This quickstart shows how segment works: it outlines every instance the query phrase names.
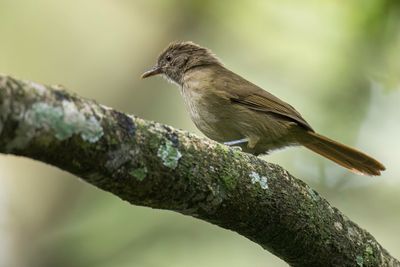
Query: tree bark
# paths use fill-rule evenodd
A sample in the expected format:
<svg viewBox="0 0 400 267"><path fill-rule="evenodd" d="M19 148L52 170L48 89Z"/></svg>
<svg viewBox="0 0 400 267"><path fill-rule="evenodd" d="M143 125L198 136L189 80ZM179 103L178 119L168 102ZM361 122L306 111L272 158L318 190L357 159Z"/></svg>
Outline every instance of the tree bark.
<svg viewBox="0 0 400 267"><path fill-rule="evenodd" d="M43 85L0 75L0 153L19 155L47 163L74 174L78 177L133 204L171 210L203 220L237 232L255 242L293 266L400 266L400 262L394 258L366 231L350 220L305 183L295 178L282 168L253 156L183 131L128 115L67 92L59 87Z"/></svg>

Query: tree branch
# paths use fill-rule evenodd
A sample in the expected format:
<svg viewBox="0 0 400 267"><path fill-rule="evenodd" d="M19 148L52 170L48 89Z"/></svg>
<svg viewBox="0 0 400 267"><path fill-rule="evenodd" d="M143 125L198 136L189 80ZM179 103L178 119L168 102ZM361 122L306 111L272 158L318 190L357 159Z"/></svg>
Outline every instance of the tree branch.
<svg viewBox="0 0 400 267"><path fill-rule="evenodd" d="M108 191L133 204L174 211L195 217L234 231L252 240L293 266L400 266L399 262L394 258L367 232L351 221L306 184L290 175L287 171L278 166L204 138L160 124L139 119L69 93L61 89L0 75L0 152L28 157L59 167L104 190Z"/></svg>

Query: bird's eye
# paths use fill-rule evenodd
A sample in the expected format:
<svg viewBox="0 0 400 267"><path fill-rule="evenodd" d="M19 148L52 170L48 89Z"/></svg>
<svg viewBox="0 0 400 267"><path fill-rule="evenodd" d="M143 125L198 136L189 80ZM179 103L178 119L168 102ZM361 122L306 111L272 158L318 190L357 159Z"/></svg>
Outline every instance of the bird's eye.
<svg viewBox="0 0 400 267"><path fill-rule="evenodd" d="M169 54L167 57L166 55L166 59L169 63L172 59L172 58Z"/></svg>

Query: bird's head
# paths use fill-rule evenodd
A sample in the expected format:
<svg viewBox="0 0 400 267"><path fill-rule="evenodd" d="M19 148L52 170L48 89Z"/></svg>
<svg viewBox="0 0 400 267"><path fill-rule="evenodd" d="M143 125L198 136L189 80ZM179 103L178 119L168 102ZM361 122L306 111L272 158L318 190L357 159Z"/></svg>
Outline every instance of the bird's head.
<svg viewBox="0 0 400 267"><path fill-rule="evenodd" d="M168 45L168 47L159 55L156 66L142 74L142 78L145 78L156 75L161 74L168 79L178 84L182 84L182 78L186 71L196 67L215 64L221 64L217 57L208 49L200 46L192 42L174 42Z"/></svg>

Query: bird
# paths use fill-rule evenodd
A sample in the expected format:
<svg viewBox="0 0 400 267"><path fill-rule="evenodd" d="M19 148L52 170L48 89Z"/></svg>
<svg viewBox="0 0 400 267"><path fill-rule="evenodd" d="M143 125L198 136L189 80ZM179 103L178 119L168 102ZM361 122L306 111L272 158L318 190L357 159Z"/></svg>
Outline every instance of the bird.
<svg viewBox="0 0 400 267"><path fill-rule="evenodd" d="M142 79L157 75L161 75L169 81L176 84L180 89L187 110L196 127L206 136L211 139L229 146L238 146L244 152L256 155L263 155L275 150L293 146L303 146L355 173L370 176L379 176L385 169L384 165L367 154L317 133L294 107L227 68L215 54L209 49L190 41L176 41L169 44L159 55L155 66L141 75Z"/></svg>

